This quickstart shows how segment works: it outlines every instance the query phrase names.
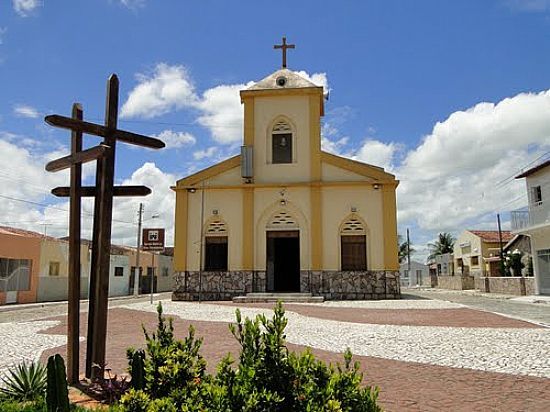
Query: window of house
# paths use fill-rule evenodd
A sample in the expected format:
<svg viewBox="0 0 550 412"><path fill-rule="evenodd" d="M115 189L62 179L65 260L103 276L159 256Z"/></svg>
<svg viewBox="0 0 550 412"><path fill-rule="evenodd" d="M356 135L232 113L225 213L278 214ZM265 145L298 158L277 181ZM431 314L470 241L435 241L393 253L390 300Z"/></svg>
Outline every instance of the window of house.
<svg viewBox="0 0 550 412"><path fill-rule="evenodd" d="M285 121L279 121L274 125L272 132L272 163L277 164L292 163L292 129Z"/></svg>
<svg viewBox="0 0 550 412"><path fill-rule="evenodd" d="M416 270L416 274L417 282L420 283L421 283L422 279L422 270Z"/></svg>
<svg viewBox="0 0 550 412"><path fill-rule="evenodd" d="M0 258L0 292L21 291L26 290L30 290L30 282L31 260L23 259Z"/></svg>
<svg viewBox="0 0 550 412"><path fill-rule="evenodd" d="M122 267L116 266L114 270L114 276L117 277L122 277L124 274L124 268Z"/></svg>
<svg viewBox="0 0 550 412"><path fill-rule="evenodd" d="M407 279L408 279L409 275L409 272L406 268L404 271L404 278Z"/></svg>
<svg viewBox="0 0 550 412"><path fill-rule="evenodd" d="M149 267L148 265L147 270L147 277L153 276L154 274L154 267Z"/></svg>
<svg viewBox="0 0 550 412"><path fill-rule="evenodd" d="M205 239L205 254L204 271L227 271L228 263L228 240L227 236L207 236Z"/></svg>
<svg viewBox="0 0 550 412"><path fill-rule="evenodd" d="M442 271L442 267L441 264L437 264L437 274L440 275L441 275Z"/></svg>
<svg viewBox="0 0 550 412"><path fill-rule="evenodd" d="M59 276L60 268L60 263L58 262L49 262L49 276Z"/></svg>
<svg viewBox="0 0 550 412"><path fill-rule="evenodd" d="M162 276L164 277L168 277L169 275L169 271L168 267L163 267L162 270Z"/></svg>
<svg viewBox="0 0 550 412"><path fill-rule="evenodd" d="M479 264L479 256L472 256L471 259L471 265L474 266L478 266Z"/></svg>
<svg viewBox="0 0 550 412"><path fill-rule="evenodd" d="M542 196L541 187L540 185L538 186L531 187L531 197L532 203L536 205L541 203L542 201Z"/></svg>

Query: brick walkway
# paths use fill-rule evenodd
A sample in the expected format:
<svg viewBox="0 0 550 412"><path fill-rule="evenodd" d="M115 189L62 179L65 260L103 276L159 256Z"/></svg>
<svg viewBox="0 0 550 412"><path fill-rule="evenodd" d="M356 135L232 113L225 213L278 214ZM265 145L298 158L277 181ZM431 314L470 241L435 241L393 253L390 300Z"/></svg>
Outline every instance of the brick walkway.
<svg viewBox="0 0 550 412"><path fill-rule="evenodd" d="M355 356L365 370L365 384L380 386L380 401L387 411L440 411L445 409L455 411L472 411L476 410L491 411L547 411L550 404L550 379L456 368L364 356ZM507 328L529 328L528 323L468 309L400 310L329 308L301 305L287 305L285 309L309 316L334 320L372 323L376 320L398 325L440 325L455 322L454 326L474 328L482 327ZM119 308L110 311L107 350L108 366L118 373L124 372L127 365L124 353L129 346L140 347L144 341L140 323L152 331L156 324L156 314ZM202 353L209 364L209 370L214 371L215 363L229 352L238 354L238 345L228 330L226 322L191 321L175 318L174 323L178 337L184 337L190 324L196 327L197 335L205 337ZM342 354L314 349L315 354L326 361L335 362L342 360ZM65 317L52 318L61 324L43 332L50 334L65 334ZM54 353L64 353L64 346L44 351L42 359ZM289 344L292 350L304 350L303 346ZM85 331L86 316L82 316L82 330ZM85 351L84 342L81 346L81 354ZM461 321L456 320L454 316L461 316Z"/></svg>

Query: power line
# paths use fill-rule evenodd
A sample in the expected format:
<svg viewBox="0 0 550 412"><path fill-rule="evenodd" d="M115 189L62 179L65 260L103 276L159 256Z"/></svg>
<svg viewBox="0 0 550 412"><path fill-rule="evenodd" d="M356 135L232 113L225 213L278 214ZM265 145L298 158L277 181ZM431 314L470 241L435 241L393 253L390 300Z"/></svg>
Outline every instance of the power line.
<svg viewBox="0 0 550 412"><path fill-rule="evenodd" d="M32 201L28 200L20 199L8 196L2 195L0 195L0 198L3 198L9 200L14 201L31 204L38 206L48 207L49 208L65 212L68 212L68 210L47 204ZM133 222L129 222L116 219L111 220L114 222L134 225L136 224ZM88 218L92 218L94 214L95 213L83 211L81 212L89 216L82 216Z"/></svg>

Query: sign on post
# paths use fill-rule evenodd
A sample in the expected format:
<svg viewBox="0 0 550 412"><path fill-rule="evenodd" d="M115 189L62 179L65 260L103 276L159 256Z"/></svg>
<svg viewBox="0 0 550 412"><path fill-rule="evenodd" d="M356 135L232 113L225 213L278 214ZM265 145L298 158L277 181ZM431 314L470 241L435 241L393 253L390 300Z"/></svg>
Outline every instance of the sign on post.
<svg viewBox="0 0 550 412"><path fill-rule="evenodd" d="M163 251L165 243L165 228L143 228L142 245L142 250L147 251Z"/></svg>

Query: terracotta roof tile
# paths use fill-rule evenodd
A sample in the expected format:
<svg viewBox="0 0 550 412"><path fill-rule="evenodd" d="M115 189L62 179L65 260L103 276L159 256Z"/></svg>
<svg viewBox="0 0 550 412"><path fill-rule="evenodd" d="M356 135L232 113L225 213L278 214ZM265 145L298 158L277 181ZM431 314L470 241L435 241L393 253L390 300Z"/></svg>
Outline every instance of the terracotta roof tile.
<svg viewBox="0 0 550 412"><path fill-rule="evenodd" d="M39 238L43 239L54 240L59 240L59 239L36 232L18 228L6 226L0 226L0 233L7 234L15 235L25 237Z"/></svg>
<svg viewBox="0 0 550 412"><path fill-rule="evenodd" d="M499 231L475 230L467 230L477 236L481 238L484 242L495 243L499 243ZM514 236L510 231L502 231L502 242L507 242L511 240Z"/></svg>

